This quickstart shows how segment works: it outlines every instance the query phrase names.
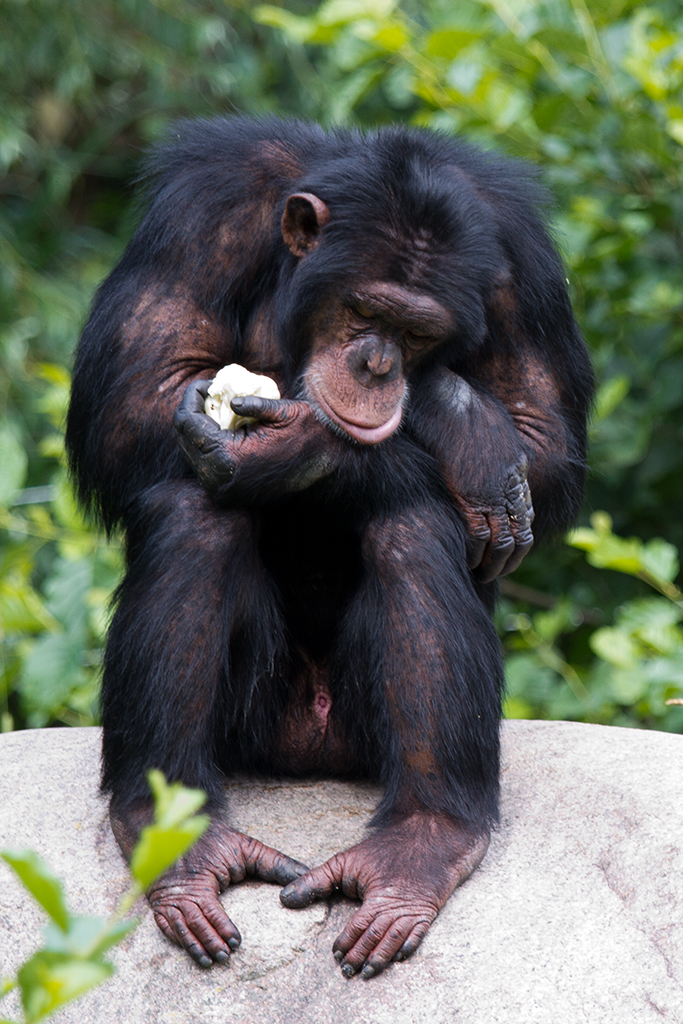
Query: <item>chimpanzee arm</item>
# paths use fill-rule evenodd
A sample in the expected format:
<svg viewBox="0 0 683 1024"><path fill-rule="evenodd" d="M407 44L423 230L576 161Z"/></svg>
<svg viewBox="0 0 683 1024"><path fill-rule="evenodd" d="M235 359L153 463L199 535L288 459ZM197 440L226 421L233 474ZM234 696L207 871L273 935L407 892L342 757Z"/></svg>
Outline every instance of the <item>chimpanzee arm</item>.
<svg viewBox="0 0 683 1024"><path fill-rule="evenodd" d="M488 287L479 294L486 319L482 338L460 336L457 350L443 356L443 369L417 383L407 424L415 437L436 457L470 534L469 561L484 581L515 568L531 545L530 529L537 539L566 528L577 514L583 491L586 442L586 419L594 387L587 351L572 313L565 271L536 208L545 201L531 168L492 161L482 165L474 154L461 151L453 180L477 181L477 194L495 228L490 240L492 258L501 262Z"/></svg>
<svg viewBox="0 0 683 1024"><path fill-rule="evenodd" d="M275 286L272 273L274 246L282 246L275 233L281 214L279 194L286 191L288 177L302 173L297 154L286 142L274 138L273 124L236 121L180 123L149 166L148 211L115 271L100 288L78 349L67 426L67 448L82 502L112 529L138 494L159 480L190 476L173 428L173 417L191 380L212 378L223 365L238 361L254 371L272 376L281 361L272 324L270 302Z"/></svg>
<svg viewBox="0 0 683 1024"><path fill-rule="evenodd" d="M410 412L408 429L438 459L447 487L468 529L468 563L480 579L488 581L514 570L533 545L532 525L534 513L527 479L530 457L528 449L504 406L485 389L472 387L464 378L444 368L431 373L416 391Z"/></svg>

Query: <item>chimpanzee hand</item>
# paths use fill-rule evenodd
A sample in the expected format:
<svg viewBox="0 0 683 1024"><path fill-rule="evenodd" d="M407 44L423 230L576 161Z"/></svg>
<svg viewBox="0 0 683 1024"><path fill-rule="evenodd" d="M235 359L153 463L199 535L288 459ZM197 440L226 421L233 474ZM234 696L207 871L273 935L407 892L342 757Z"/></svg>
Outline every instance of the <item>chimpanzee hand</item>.
<svg viewBox="0 0 683 1024"><path fill-rule="evenodd" d="M209 830L196 845L174 868L153 884L147 895L157 924L166 937L183 948L201 967L209 967L214 961L226 965L231 953L241 945L240 933L225 912L218 898L219 893L250 876L281 885L292 881L308 870L304 865L248 836L233 830L223 823L214 821Z"/></svg>
<svg viewBox="0 0 683 1024"><path fill-rule="evenodd" d="M516 463L499 473L480 481L480 488L471 490L452 480L449 471L445 472L447 482L467 527L469 536L468 563L482 582L488 582L500 575L507 575L516 569L533 545L532 525L534 514L527 477L528 461L526 455L521 455Z"/></svg>
<svg viewBox="0 0 683 1024"><path fill-rule="evenodd" d="M281 892L281 901L287 908L303 908L340 890L347 896L364 901L333 944L334 957L341 965L342 974L348 978L359 971L365 980L377 974L392 962L405 959L417 949L439 911L455 888L467 879L482 860L488 846L488 836L476 837L445 815L417 812L397 823L379 830L363 842L337 855L293 881Z"/></svg>
<svg viewBox="0 0 683 1024"><path fill-rule="evenodd" d="M288 491L303 490L335 468L334 452L339 442L317 419L312 408L307 402L249 396L232 398L231 407L238 415L257 418L259 422L239 428L236 432L223 430L203 411L210 380L198 380L188 386L182 404L173 416L179 443L202 485L219 500L249 500L255 497L273 497Z"/></svg>
<svg viewBox="0 0 683 1024"><path fill-rule="evenodd" d="M527 476L529 461L520 436L509 413L495 397L482 390L476 390L461 377L441 367L421 381L415 392L409 418L409 430L437 458L447 486L464 520L469 535L468 564L483 583L515 570L533 545L532 525L534 514Z"/></svg>

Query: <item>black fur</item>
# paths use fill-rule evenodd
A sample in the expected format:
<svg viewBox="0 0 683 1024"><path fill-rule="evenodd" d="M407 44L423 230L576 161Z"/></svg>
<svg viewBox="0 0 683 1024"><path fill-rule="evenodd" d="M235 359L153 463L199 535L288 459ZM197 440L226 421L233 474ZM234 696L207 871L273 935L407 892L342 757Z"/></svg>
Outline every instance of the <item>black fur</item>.
<svg viewBox="0 0 683 1024"><path fill-rule="evenodd" d="M108 640L103 684L104 786L122 805L144 797L149 766L204 789L219 804L223 776L239 770L278 771L271 740L288 703L302 650L326 666L335 715L351 751L351 772L382 779L387 791L376 820L382 824L410 804L448 813L477 832L487 831L497 814L498 736L502 679L501 657L490 619L494 586L478 584L467 568L467 531L441 472L456 437L448 412L430 400L426 382L437 366L453 370L496 408L531 461L530 480L541 535L566 526L577 511L583 487L586 414L593 384L586 354L571 312L563 270L538 214L546 199L529 168L442 135L400 128L331 132L295 121L232 119L179 123L148 165L145 217L118 266L100 288L76 358L66 442L81 501L111 530L119 523L127 533L128 566ZM253 359L253 324L261 309L274 308L273 335L288 396L297 398L310 345L312 319L332 296L371 277L413 287L410 240L427 237L424 289L453 314L456 329L409 379L412 396L400 432L367 449L346 441L334 474L296 495L264 499L218 504L196 482L178 447L170 419L188 380L245 358L267 373ZM500 362L521 370L535 359L551 383L530 398L541 422L552 422L549 457L516 420L492 370ZM282 242L279 223L288 194L315 193L333 213L320 247L298 262ZM481 444L458 456L473 467L497 462L497 445L482 435ZM440 775L411 767L406 748L431 751ZM515 297L510 313L495 298L503 286ZM204 314L214 333L204 345Z"/></svg>

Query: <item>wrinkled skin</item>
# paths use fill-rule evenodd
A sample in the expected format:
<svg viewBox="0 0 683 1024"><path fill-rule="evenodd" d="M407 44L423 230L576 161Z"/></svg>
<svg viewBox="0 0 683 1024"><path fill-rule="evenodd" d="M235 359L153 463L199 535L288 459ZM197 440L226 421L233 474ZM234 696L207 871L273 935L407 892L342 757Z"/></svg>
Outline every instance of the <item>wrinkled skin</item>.
<svg viewBox="0 0 683 1024"><path fill-rule="evenodd" d="M249 877L283 886L281 901L288 909L300 909L338 893L363 902L333 943L333 954L346 978L358 973L366 980L378 974L393 961L404 960L417 950L434 919L455 889L466 880L482 860L488 847L488 836L476 837L444 815L416 812L372 833L368 838L313 869L214 818L209 830L179 863L152 885L146 894L159 928L170 941L184 949L200 967L208 968L215 962L225 966L241 944L241 934L224 910L218 895ZM111 810L111 821L115 837L129 859L140 828L151 817L148 808L132 814Z"/></svg>
<svg viewBox="0 0 683 1024"><path fill-rule="evenodd" d="M185 950L200 967L209 967L214 963L227 964L231 955L241 944L240 932L225 912L219 900L219 894L248 877L280 885L290 883L309 870L305 865L260 842L233 829L215 817L208 831L198 842L174 867L151 886L146 894L157 924L168 939ZM138 811L135 816L111 810L112 829L125 855L130 858L142 822L150 819L149 810Z"/></svg>
<svg viewBox="0 0 683 1024"><path fill-rule="evenodd" d="M359 844L336 855L291 883L281 892L281 902L288 908L301 908L339 892L363 903L334 942L332 951L346 978L359 972L365 980L378 974L392 962L406 959L419 947L431 924L454 890L468 878L482 860L488 847L488 835L476 838L446 816L421 812L416 812L392 825L378 830Z"/></svg>

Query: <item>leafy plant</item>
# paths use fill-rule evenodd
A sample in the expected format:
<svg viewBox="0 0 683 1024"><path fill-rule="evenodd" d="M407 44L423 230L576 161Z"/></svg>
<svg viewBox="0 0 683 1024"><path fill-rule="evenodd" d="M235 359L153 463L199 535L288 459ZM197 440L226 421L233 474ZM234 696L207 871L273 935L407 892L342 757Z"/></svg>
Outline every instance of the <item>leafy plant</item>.
<svg viewBox="0 0 683 1024"><path fill-rule="evenodd" d="M479 143L535 162L553 193L552 225L569 267L576 311L591 348L600 383L592 426L587 508L608 510L618 534L641 536L645 545L662 536L683 550L683 196L683 11L675 0L331 0L299 0L257 5L237 0L106 0L55 5L45 0L0 0L0 65L6 70L0 85L0 285L0 596L1 637L0 728L95 722L97 682L109 602L122 568L118 544L108 547L79 517L65 487L60 434L71 352L95 287L112 267L133 228L136 212L131 189L143 151L175 116L267 111L368 126L394 120L465 134ZM643 600L642 615L663 611L667 597L638 574L605 571L574 547L530 555L504 587L505 601L499 619L508 657L509 713L683 730L681 709L665 703L675 691L671 652L659 651L619 611ZM617 643L638 656L631 667L613 664ZM636 688L635 672L646 670L647 691Z"/></svg>
<svg viewBox="0 0 683 1024"><path fill-rule="evenodd" d="M683 690L683 594L673 582L680 569L676 548L659 538L645 542L636 538L625 539L613 533L611 518L604 512L593 513L590 528L575 529L568 537L568 544L585 552L590 565L627 574L644 582L659 596L639 596L625 602L616 608L613 624L600 626L589 633L583 659L568 663L557 641L582 627L581 610L570 601L559 602L554 609L532 615L508 615L506 625L513 637L507 641L512 652L507 661L508 693L507 713L511 717L579 718L628 725L646 724L677 731L683 730L683 711L679 695Z"/></svg>
<svg viewBox="0 0 683 1024"><path fill-rule="evenodd" d="M0 855L15 873L23 885L48 915L50 921L45 928L43 946L18 969L16 980L5 980L0 987L0 998L18 987L20 991L24 1024L35 1024L113 975L115 968L105 957L106 952L129 934L140 921L124 918L142 893L201 837L209 825L209 816L196 814L206 800L203 791L187 789L179 783L168 785L160 772L153 771L148 774L155 805L154 821L143 829L133 854L130 867L133 883L109 919L73 914L68 908L61 883L41 858L31 850L3 851ZM18 1024L3 1017L0 1024Z"/></svg>

